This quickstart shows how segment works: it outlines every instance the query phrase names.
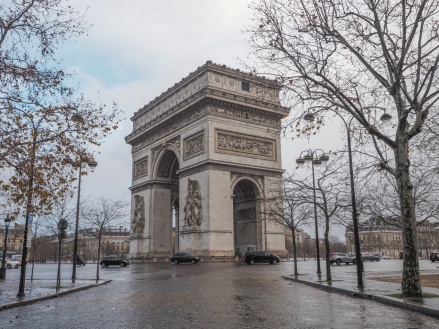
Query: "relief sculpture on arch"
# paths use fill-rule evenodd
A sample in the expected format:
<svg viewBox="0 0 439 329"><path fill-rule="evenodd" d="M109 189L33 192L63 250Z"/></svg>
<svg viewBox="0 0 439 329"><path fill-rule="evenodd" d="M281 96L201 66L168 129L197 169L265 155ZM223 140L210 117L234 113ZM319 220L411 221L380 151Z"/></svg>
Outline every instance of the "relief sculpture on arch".
<svg viewBox="0 0 439 329"><path fill-rule="evenodd" d="M202 219L203 218L202 211L202 201L199 182L196 180L191 180L189 177L188 184L186 202L184 209L184 224L187 226L197 226L201 225Z"/></svg>
<svg viewBox="0 0 439 329"><path fill-rule="evenodd" d="M142 237L144 231L145 215L145 205L144 198L143 196L135 195L134 198L134 214L133 219L131 225L131 232L132 236L137 237Z"/></svg>

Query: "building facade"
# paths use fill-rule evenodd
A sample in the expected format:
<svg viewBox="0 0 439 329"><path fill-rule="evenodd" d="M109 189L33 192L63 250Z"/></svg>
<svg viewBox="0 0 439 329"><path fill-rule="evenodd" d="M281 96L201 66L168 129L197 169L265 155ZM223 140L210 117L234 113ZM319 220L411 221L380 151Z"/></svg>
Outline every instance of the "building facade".
<svg viewBox="0 0 439 329"><path fill-rule="evenodd" d="M403 252L403 241L400 222L399 218L371 218L359 223L359 228L360 248L362 253L377 253L381 255L385 255L396 259L400 257L400 252ZM439 236L438 231L432 223L428 222L418 223L417 229L418 239L418 245L419 257L428 258L431 251L437 250L439 246ZM350 226L345 233L347 249L349 253L354 254L355 250L353 230Z"/></svg>
<svg viewBox="0 0 439 329"><path fill-rule="evenodd" d="M129 250L129 229L121 227L117 228L111 227L105 227L102 233L100 256L111 255L115 255L127 257ZM88 262L97 261L98 253L98 229L92 228L79 231L78 240L78 255L82 256ZM42 236L37 238L36 244L36 248L31 249L29 255L29 259L37 261L44 259L54 260L58 258L59 241L57 235L51 236ZM61 258L67 261L71 260L73 256L74 242L74 234L70 234L62 241Z"/></svg>
<svg viewBox="0 0 439 329"><path fill-rule="evenodd" d="M18 254L18 255L22 254L23 247L24 233L24 225L15 223L12 223L11 227L8 228L7 245L6 243L7 250L7 254L10 258L11 255ZM0 245L2 249L5 245L6 227L2 226L0 229ZM1 258L3 255L1 253Z"/></svg>
<svg viewBox="0 0 439 329"><path fill-rule="evenodd" d="M204 257L233 256L245 250L269 250L279 254L286 254L284 231L279 224L265 220L264 211L268 187L280 186L282 177L280 139L281 120L290 111L279 104L279 85L274 81L208 62L202 66L134 114L132 133L126 137L126 142L132 146L132 197L130 257L165 257L175 251L188 251Z"/></svg>

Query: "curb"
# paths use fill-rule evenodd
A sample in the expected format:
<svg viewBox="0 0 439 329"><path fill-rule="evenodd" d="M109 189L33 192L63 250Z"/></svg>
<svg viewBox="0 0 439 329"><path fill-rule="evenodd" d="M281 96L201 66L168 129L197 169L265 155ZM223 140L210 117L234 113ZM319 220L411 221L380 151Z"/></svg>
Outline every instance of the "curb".
<svg viewBox="0 0 439 329"><path fill-rule="evenodd" d="M64 296L68 294L88 289L101 285L110 283L113 280L106 280L104 281L99 283L86 285L80 287L74 288L68 290L53 294L50 294L45 296L37 297L25 300L18 301L7 304L0 305L0 311L17 307L27 305L46 300L50 299Z"/></svg>
<svg viewBox="0 0 439 329"><path fill-rule="evenodd" d="M300 283L320 289L329 292L335 292L346 295L356 298L361 297L359 298L374 300L378 302L414 311L428 315L434 317L439 318L439 310L431 308L427 308L420 305L414 302L408 301L402 301L395 298L389 297L378 296L370 294L358 292L350 290L337 287L334 287L320 283L298 279L292 277L282 276L283 279L295 282Z"/></svg>

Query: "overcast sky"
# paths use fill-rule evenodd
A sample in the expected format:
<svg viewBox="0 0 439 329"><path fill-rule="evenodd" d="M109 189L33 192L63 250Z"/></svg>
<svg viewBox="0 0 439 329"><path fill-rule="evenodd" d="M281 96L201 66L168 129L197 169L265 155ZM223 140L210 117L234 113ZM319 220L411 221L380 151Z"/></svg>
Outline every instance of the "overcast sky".
<svg viewBox="0 0 439 329"><path fill-rule="evenodd" d="M67 71L76 72L76 80L81 84L80 90L90 99L110 105L114 101L124 110L126 119L119 130L109 138L101 148L97 167L94 173L83 179L82 192L83 197L106 195L115 198L130 197L129 187L131 183L131 159L130 146L125 143L124 138L132 130L131 118L133 113L203 64L208 60L234 68L241 68L239 59L245 59L250 50L246 42L245 27L251 25L252 12L248 7L250 0L164 0L158 1L144 0L76 0L71 3L80 11L85 13L85 19L94 26L88 33L61 47L58 52ZM295 160L303 150L310 148L321 148L327 151L335 149L340 142L338 130L332 133L327 129L323 133L309 141L294 141L282 140L282 152L283 168L291 173L295 166Z"/></svg>

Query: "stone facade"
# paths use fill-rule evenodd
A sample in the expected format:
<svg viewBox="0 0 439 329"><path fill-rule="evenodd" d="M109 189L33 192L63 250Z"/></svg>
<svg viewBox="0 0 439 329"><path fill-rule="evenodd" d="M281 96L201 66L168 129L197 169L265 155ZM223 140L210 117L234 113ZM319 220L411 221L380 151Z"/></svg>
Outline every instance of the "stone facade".
<svg viewBox="0 0 439 329"><path fill-rule="evenodd" d="M360 248L362 253L376 253L394 258L399 258L399 254L403 251L403 238L400 223L398 218L389 218L385 219L379 218L372 218L359 223L359 228ZM435 251L439 245L439 236L438 231L432 223L428 222L418 223L417 227L419 256L423 258L429 258L430 251ZM355 254L354 239L352 228L348 228L345 235L347 250L350 254Z"/></svg>
<svg viewBox="0 0 439 329"><path fill-rule="evenodd" d="M288 110L279 104L279 87L277 82L208 62L135 113L133 117L133 132L125 138L132 148L133 167L130 251L129 257L154 257L167 256L176 250L188 251L201 256L232 256L249 248L271 251L286 255L284 231L278 224L266 221L263 214L266 184L279 184L281 175L280 139L281 119L288 114Z"/></svg>

